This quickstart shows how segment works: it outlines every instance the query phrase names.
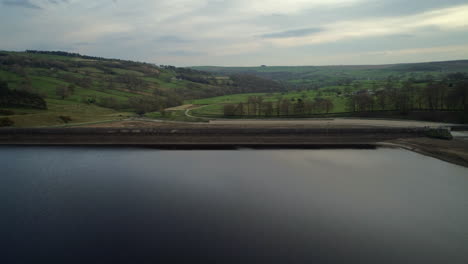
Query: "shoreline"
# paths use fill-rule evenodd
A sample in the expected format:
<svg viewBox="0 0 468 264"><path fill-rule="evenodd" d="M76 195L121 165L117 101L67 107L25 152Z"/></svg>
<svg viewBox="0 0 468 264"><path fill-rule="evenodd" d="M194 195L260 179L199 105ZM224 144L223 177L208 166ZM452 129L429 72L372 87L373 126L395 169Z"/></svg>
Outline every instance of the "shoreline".
<svg viewBox="0 0 468 264"><path fill-rule="evenodd" d="M426 156L434 158L464 167L468 168L468 142L456 139L451 141L434 139L426 138L414 138L410 139L399 139L380 143L384 147L391 147L403 149L417 153Z"/></svg>
<svg viewBox="0 0 468 264"><path fill-rule="evenodd" d="M348 148L361 149L373 149L381 147L401 148L468 168L468 141L456 139L448 140L431 138L427 137L427 128L413 128L378 127L350 128L270 127L246 126L242 127L234 126L206 126L204 127L113 128L48 128L22 129L16 128L0 129L0 146L62 146L85 147L138 147L169 150L230 150L247 148L252 149L344 149Z"/></svg>

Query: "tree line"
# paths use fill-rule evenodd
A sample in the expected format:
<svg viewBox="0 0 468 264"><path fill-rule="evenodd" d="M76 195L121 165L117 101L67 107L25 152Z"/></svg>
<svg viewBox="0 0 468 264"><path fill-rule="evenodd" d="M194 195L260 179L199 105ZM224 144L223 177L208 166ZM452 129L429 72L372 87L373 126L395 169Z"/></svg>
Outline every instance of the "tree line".
<svg viewBox="0 0 468 264"><path fill-rule="evenodd" d="M70 57L87 59L92 60L110 60L101 57L93 56L82 55L78 53L75 53L63 51L48 51L30 50L26 50L26 53L37 54L53 55L60 56Z"/></svg>
<svg viewBox="0 0 468 264"><path fill-rule="evenodd" d="M36 94L22 90L13 90L9 89L7 82L0 80L0 107L27 107L41 109L47 109L47 105L44 99L40 96Z"/></svg>
<svg viewBox="0 0 468 264"><path fill-rule="evenodd" d="M326 98L317 97L313 99L301 98L290 98L277 97L275 101L266 100L261 96L249 96L246 102L241 102L237 104L223 104L223 113L225 117L242 116L258 117L262 116L269 117L278 116L276 117L285 116L301 116L324 113L328 113L332 111L334 107L333 103L330 99Z"/></svg>
<svg viewBox="0 0 468 264"><path fill-rule="evenodd" d="M427 76L426 81L426 85L418 85L415 81L410 79L402 82L389 78L385 82L381 88L375 86L368 90L364 89L356 91L352 94L348 94L347 107L348 111L353 112L380 111L387 110L398 111L404 113L410 111L418 110L435 111L435 110L468 111L468 76L463 73L452 73L439 80L435 80L432 76Z"/></svg>

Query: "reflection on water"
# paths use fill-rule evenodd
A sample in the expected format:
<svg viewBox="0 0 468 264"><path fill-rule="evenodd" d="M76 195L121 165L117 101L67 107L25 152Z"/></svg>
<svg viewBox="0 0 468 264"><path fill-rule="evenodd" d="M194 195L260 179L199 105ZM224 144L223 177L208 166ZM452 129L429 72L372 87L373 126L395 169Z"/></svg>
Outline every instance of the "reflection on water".
<svg viewBox="0 0 468 264"><path fill-rule="evenodd" d="M468 169L406 151L390 149L365 150L165 151L137 149L31 148L2 147L0 151L0 223L2 263L18 263L52 261L88 263L98 261L105 262L146 263L171 258L171 262L184 260L222 263L351 263L468 263Z"/></svg>

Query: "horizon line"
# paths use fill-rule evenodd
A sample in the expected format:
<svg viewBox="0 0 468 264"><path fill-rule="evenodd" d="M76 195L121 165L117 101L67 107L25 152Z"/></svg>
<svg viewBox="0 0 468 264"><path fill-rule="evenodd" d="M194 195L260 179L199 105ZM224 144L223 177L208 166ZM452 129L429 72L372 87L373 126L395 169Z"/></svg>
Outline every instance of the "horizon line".
<svg viewBox="0 0 468 264"><path fill-rule="evenodd" d="M62 52L73 53L77 54L81 56L85 56L96 57L109 60L119 60L136 62L141 63L153 64L157 66L173 66L181 68L209 67L226 68L255 68L265 66L266 68L271 67L337 67L368 66L383 66L404 65L413 64L434 63L455 62L464 61L468 61L468 58L463 59L445 60L429 61L407 62L388 63L378 64L335 64L313 65L312 64L306 65L269 65L265 64L245 66L238 66L232 65L228 66L210 65L199 65L183 66L179 66L167 64L159 64L152 62L142 61L130 59L126 59L112 58L101 57L97 55L92 55L82 54L77 52L58 50L37 50L35 51L52 52ZM11 50L11 51L0 49L0 52L6 52L27 53L30 49L19 51Z"/></svg>

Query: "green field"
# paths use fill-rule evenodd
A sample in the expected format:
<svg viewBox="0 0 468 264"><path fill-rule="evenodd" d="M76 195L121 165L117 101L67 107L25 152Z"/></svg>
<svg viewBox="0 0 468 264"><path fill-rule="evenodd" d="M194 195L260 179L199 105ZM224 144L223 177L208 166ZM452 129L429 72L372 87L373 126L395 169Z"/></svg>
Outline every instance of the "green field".
<svg viewBox="0 0 468 264"><path fill-rule="evenodd" d="M1 108L4 109L13 111L16 113L7 117L14 121L16 127L40 127L59 126L76 125L88 123L103 122L105 121L118 120L134 116L134 113L128 112L119 112L114 110L93 105L82 104L78 104L68 101L51 99L47 99L48 106L49 110L42 110L18 108ZM59 116L66 116L72 119L69 123L65 123Z"/></svg>
<svg viewBox="0 0 468 264"><path fill-rule="evenodd" d="M337 96L336 93L326 92L329 88L335 88L343 91L345 87L337 86L327 87L311 91L276 93L251 93L230 95L194 100L189 100L184 103L197 105L201 106L190 111L190 113L195 116L223 117L223 105L230 104L247 103L249 96L262 96L265 102L271 101L272 102L276 102L280 99L291 99L295 100L299 99L306 100L313 100L318 97L332 100L334 106L331 113L339 113L347 111L345 106L346 98L341 96Z"/></svg>

